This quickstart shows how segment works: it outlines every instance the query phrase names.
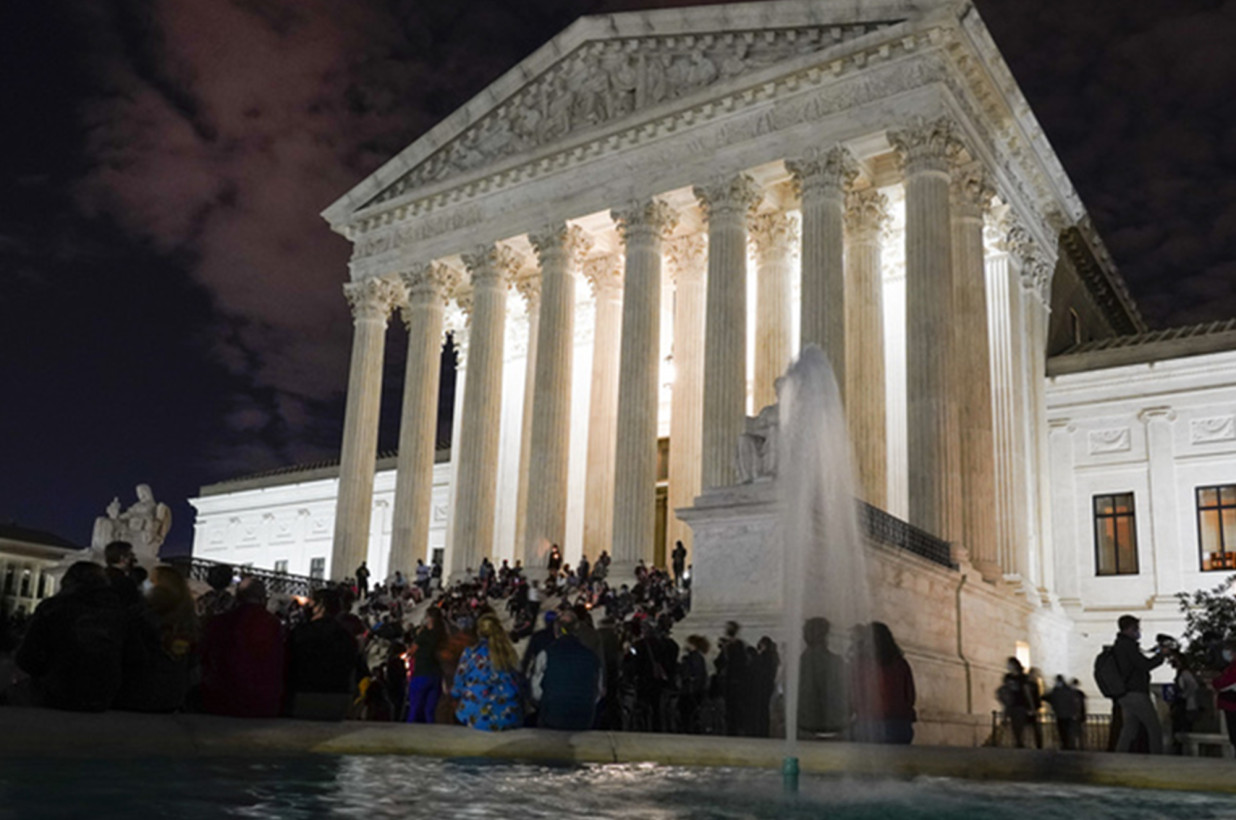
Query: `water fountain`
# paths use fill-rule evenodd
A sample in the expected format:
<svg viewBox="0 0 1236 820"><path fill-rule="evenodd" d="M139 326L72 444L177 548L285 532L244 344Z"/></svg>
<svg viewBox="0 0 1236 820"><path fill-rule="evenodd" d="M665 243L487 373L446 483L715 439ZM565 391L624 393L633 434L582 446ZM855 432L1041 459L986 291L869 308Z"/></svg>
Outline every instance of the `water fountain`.
<svg viewBox="0 0 1236 820"><path fill-rule="evenodd" d="M824 617L832 624L833 651L840 651L855 625L866 621L869 608L864 542L859 531L851 465L851 450L839 388L828 358L818 346L808 345L788 370L780 386L778 475L776 481L782 515L779 527L782 552L783 615L782 628L786 646L785 677L786 752L783 772L787 790L796 790L799 675L803 645L803 625L808 617Z"/></svg>

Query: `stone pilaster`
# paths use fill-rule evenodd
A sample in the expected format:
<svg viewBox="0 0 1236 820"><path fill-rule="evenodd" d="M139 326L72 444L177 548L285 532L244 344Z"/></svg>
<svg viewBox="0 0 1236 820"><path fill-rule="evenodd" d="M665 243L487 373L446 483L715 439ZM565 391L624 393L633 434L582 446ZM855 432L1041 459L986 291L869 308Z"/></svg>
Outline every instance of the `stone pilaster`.
<svg viewBox="0 0 1236 820"><path fill-rule="evenodd" d="M454 512L455 521L454 538L450 553L450 573L457 578L468 569L476 570L481 559L492 554L495 523L495 509L507 289L518 265L516 256L503 246L487 246L462 256L471 278L471 316L468 346L468 370L460 437L458 441L459 457Z"/></svg>
<svg viewBox="0 0 1236 820"><path fill-rule="evenodd" d="M746 224L749 215L763 195L750 176L740 175L707 186L697 187L695 193L708 220L709 243L708 276L706 299L704 389L702 429L701 479L703 488L728 486L736 481L734 458L738 438L744 428L746 404Z"/></svg>
<svg viewBox="0 0 1236 820"><path fill-rule="evenodd" d="M625 266L617 417L616 424L618 447L614 470L614 487L612 557L617 569L615 578L624 577L640 558L652 563L655 532L657 439L661 302L661 240L676 225L676 217L666 204L653 200L612 213L625 247Z"/></svg>
<svg viewBox="0 0 1236 820"><path fill-rule="evenodd" d="M529 237L541 263L541 300L538 332L528 479L535 492L529 491L523 557L525 567L543 566L550 544L562 545L565 538L572 368L574 341L575 292L577 271L589 244L580 229L561 224Z"/></svg>
<svg viewBox="0 0 1236 820"><path fill-rule="evenodd" d="M754 408L759 409L777 402L774 381L783 374L790 362L792 325L791 308L791 285L793 245L797 232L793 219L783 212L759 213L750 222L750 235L756 254L755 368L753 387Z"/></svg>
<svg viewBox="0 0 1236 820"><path fill-rule="evenodd" d="M428 561L428 535L432 514L432 493L437 421L444 306L448 295L458 283L458 274L452 269L437 262L416 267L402 277L409 297L401 313L409 334L398 455L396 483L388 574L400 569L406 576L413 572L417 558Z"/></svg>
<svg viewBox="0 0 1236 820"><path fill-rule="evenodd" d="M584 264L584 274L592 289L595 301L595 316L591 391L589 406L583 553L593 562L601 552L610 550L613 529L614 487L621 337L623 314L623 257L617 253L589 260Z"/></svg>
<svg viewBox="0 0 1236 820"><path fill-rule="evenodd" d="M856 468L864 500L881 509L886 509L888 499L887 436L881 240L889 221L888 198L873 188L848 194L846 213L846 373L847 420L856 458Z"/></svg>
<svg viewBox="0 0 1236 820"><path fill-rule="evenodd" d="M800 349L809 344L818 344L828 357L844 396L846 359L843 217L845 191L857 175L857 166L849 152L840 146L829 149L813 149L801 159L786 163L800 192L802 204L802 256Z"/></svg>
<svg viewBox="0 0 1236 820"><path fill-rule="evenodd" d="M531 435L535 389L537 342L538 338L541 282L539 270L534 268L517 278L515 285L524 301L528 343L525 368L519 462L518 466L515 534L513 554L522 557L522 546L525 540L529 483L529 466L531 454Z"/></svg>
<svg viewBox="0 0 1236 820"><path fill-rule="evenodd" d="M667 258L675 289L673 325L673 346L674 378L671 403L668 498L669 516L667 531L668 549L681 539L688 552L688 564L691 559L693 536L691 528L677 516L676 510L691 507L701 488L701 452L704 352L704 332L706 275L708 260L706 235L696 234L667 243Z"/></svg>
<svg viewBox="0 0 1236 820"><path fill-rule="evenodd" d="M950 162L958 150L950 121L945 118L889 133L889 139L901 158L906 192L906 282L908 461L910 523L954 543L961 540L960 460L958 443L957 406L950 376L955 319L953 309L952 231L950 201Z"/></svg>
<svg viewBox="0 0 1236 820"><path fill-rule="evenodd" d="M952 230L955 313L954 332L955 368L961 459L961 485L964 546L969 550L975 565L986 579L994 580L1000 576L995 519L995 449L993 427L993 402L984 241L984 215L994 195L994 188L981 165L971 163L953 168L952 185Z"/></svg>
<svg viewBox="0 0 1236 820"><path fill-rule="evenodd" d="M403 285L396 279L369 278L344 285L344 292L353 312L354 332L341 451L340 473L330 569L330 577L337 580L351 575L363 560L367 560L378 432L385 336L388 317L394 305L404 299Z"/></svg>

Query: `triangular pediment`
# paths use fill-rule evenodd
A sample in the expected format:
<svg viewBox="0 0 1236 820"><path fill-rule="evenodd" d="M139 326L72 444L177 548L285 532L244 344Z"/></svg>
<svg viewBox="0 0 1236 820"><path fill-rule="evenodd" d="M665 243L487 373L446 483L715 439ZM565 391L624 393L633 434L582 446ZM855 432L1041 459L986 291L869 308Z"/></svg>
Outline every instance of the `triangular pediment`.
<svg viewBox="0 0 1236 820"><path fill-rule="evenodd" d="M816 0L783 0L776 2L698 7L582 18L398 155L323 213L335 225L358 210L400 198L458 176L469 175L519 155L534 154L584 134L621 126L652 110L713 90L718 92L776 64L835 47L922 14L940 3L927 0L863 0L839 3Z"/></svg>

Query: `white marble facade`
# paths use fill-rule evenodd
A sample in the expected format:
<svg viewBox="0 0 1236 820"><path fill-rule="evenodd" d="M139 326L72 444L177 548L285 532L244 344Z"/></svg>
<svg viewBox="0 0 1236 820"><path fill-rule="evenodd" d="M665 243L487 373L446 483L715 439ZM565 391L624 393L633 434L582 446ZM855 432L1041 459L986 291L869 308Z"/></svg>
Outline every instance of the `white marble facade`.
<svg viewBox="0 0 1236 820"><path fill-rule="evenodd" d="M298 474L209 488L199 499L195 555L307 573L317 557L330 577L348 576L362 558L382 577L394 552L407 567L440 548L449 572L462 572L484 556L539 562L549 541L561 542L568 562L608 547L620 565L653 558L649 512L665 478L656 473L658 439L670 436L668 532L692 544L692 530L674 516L702 491L733 484L733 443L744 413L756 413L778 369L807 341L822 345L841 373L866 498L954 545L964 573L885 560L890 578L922 570L921 606L956 607L962 584L977 609L908 639L924 663L942 663L966 621L1004 619L955 664L974 670L984 693L942 711L977 714L991 707L986 682L1024 639L1045 665L1083 677L1092 635L1108 634L1116 607L1167 619L1171 593L1209 580L1167 555L1174 537L1192 557L1190 482L1225 481L1231 417L1211 382L1223 369L1183 359L1115 374L1100 363L1047 379L1062 333L1094 340L1146 331L1079 198L973 5L965 0L773 1L583 17L327 208L322 216L354 245L346 291L356 322L341 468L310 480ZM1087 569L1090 495L1121 485L1137 494L1142 571L1137 577L1097 578ZM400 314L413 340L405 398L400 448L417 455L374 468L383 325ZM448 331L460 354L450 462L431 464L424 414L440 388L430 363ZM405 536L392 545L391 507L400 508Z"/></svg>

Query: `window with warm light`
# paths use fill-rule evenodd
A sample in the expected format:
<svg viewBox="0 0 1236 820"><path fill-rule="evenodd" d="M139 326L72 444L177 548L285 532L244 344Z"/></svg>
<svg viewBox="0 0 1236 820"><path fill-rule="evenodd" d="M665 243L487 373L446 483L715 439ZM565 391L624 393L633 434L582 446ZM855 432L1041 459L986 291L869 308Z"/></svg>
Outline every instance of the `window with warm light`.
<svg viewBox="0 0 1236 820"><path fill-rule="evenodd" d="M1134 502L1133 492L1093 496L1096 560L1096 574L1102 576L1138 574L1138 566Z"/></svg>
<svg viewBox="0 0 1236 820"><path fill-rule="evenodd" d="M1236 569L1236 485L1218 485L1220 486L1199 487L1195 489L1197 513L1201 571L1228 571Z"/></svg>

